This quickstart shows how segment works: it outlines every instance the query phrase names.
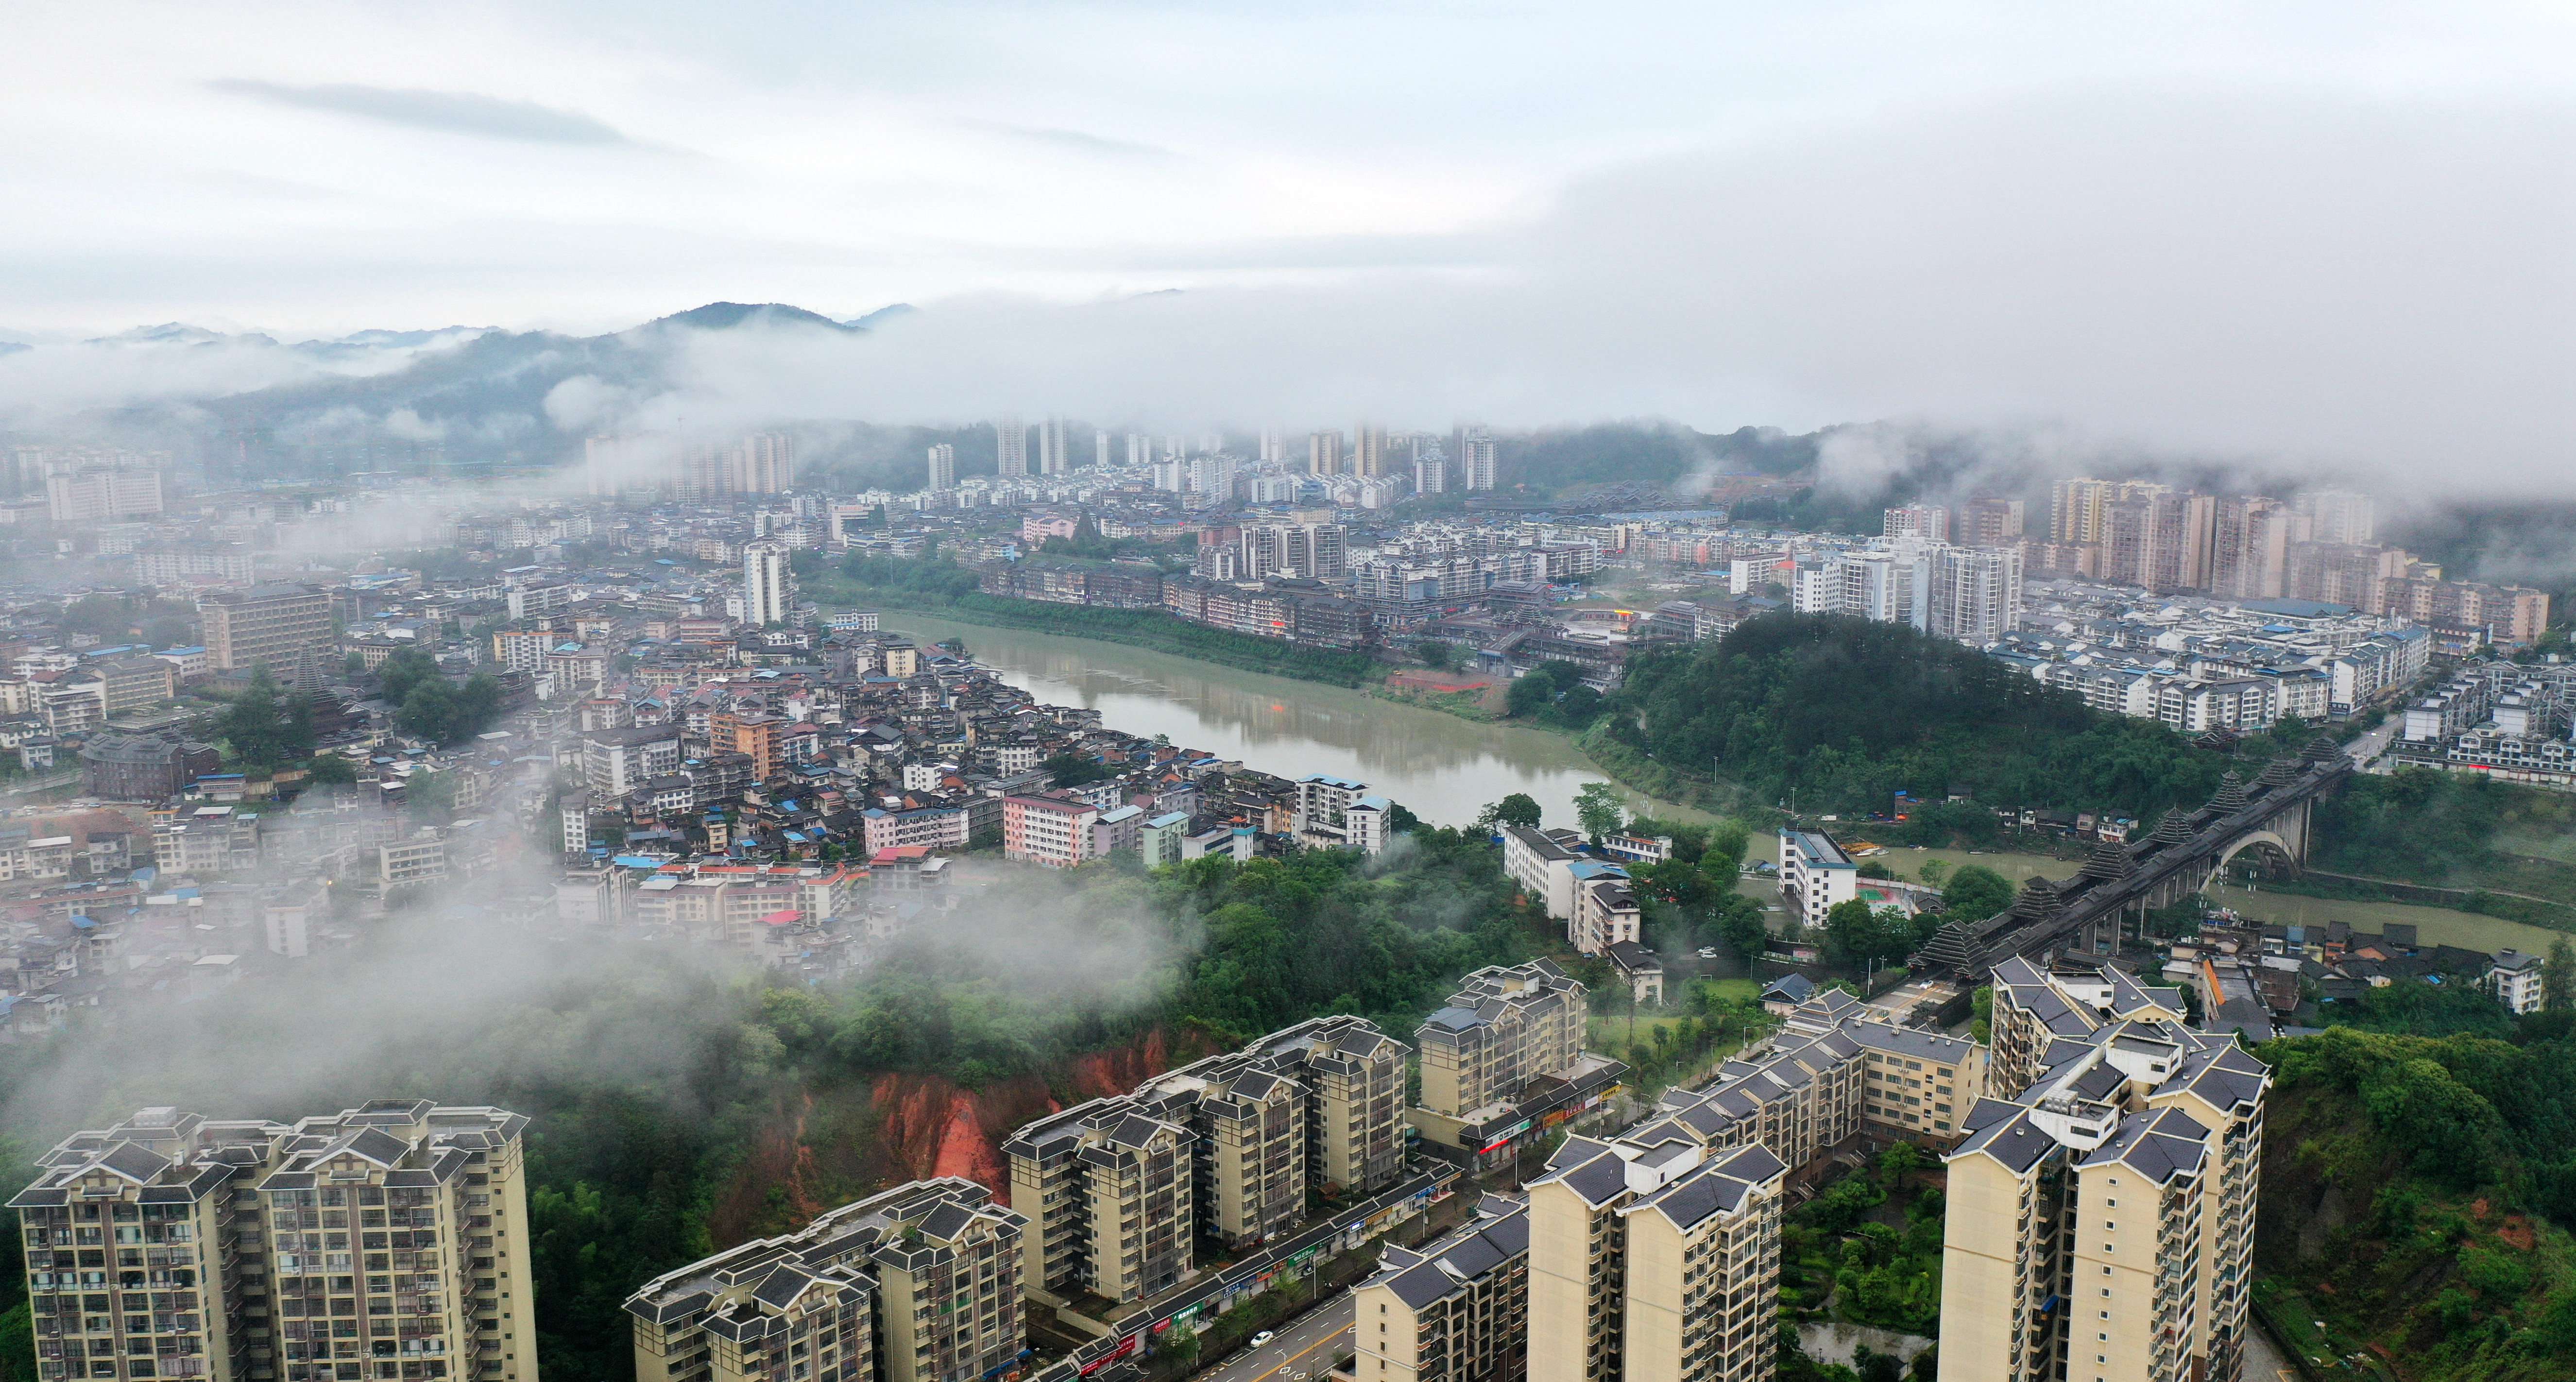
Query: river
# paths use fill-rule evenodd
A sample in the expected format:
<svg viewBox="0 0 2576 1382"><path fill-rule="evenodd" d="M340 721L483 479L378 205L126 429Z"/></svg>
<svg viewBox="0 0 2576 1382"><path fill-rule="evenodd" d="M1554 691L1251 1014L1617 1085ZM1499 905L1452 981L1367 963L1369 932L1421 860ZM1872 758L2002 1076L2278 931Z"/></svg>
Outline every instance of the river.
<svg viewBox="0 0 2576 1382"><path fill-rule="evenodd" d="M924 641L961 638L976 660L1046 703L1097 708L1109 728L1140 736L1167 735L1173 744L1206 751L1291 780L1316 773L1359 780L1433 824L1466 825L1488 804L1517 791L1539 802L1546 826L1574 826L1574 797L1584 783L1608 779L1563 735L1518 726L1480 723L1375 697L1366 692L1233 669L1123 645L969 624L921 614L888 612L883 624ZM1622 791L1633 808L1694 821L1707 818L1703 812Z"/></svg>

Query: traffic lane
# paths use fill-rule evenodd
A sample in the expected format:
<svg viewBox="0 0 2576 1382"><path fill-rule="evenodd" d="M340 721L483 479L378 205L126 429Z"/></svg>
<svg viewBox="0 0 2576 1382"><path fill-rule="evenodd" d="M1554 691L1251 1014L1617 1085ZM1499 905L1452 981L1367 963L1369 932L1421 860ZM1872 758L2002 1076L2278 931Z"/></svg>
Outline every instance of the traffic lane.
<svg viewBox="0 0 2576 1382"><path fill-rule="evenodd" d="M1216 1368L1197 1375L1212 1382L1302 1382L1308 1382L1329 1370L1347 1346L1353 1318L1353 1300L1347 1291L1273 1332L1276 1336L1261 1348L1242 1351Z"/></svg>

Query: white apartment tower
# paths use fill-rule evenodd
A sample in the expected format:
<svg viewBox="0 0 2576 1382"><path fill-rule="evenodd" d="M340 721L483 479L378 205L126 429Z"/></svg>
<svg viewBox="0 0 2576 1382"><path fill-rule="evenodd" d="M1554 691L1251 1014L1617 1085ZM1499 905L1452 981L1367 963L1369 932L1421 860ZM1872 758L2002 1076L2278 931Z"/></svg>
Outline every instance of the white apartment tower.
<svg viewBox="0 0 2576 1382"><path fill-rule="evenodd" d="M1993 643L2018 626L2022 611L2022 552L2018 547L1978 548L1943 546L1931 551L1928 576L1917 598L1924 611L1922 626L1927 632L1980 648Z"/></svg>
<svg viewBox="0 0 2576 1382"><path fill-rule="evenodd" d="M927 453L928 467L927 488L934 492L952 490L956 487L956 466L954 445L940 442L929 447Z"/></svg>
<svg viewBox="0 0 2576 1382"><path fill-rule="evenodd" d="M995 420L998 473L1002 479L1019 478L1029 475L1026 426L1017 417L1006 415Z"/></svg>
<svg viewBox="0 0 2576 1382"><path fill-rule="evenodd" d="M1317 476L1334 476L1344 472L1343 435L1336 429L1311 433L1309 440L1309 470Z"/></svg>
<svg viewBox="0 0 2576 1382"><path fill-rule="evenodd" d="M1061 474L1070 468L1064 421L1060 418L1051 416L1043 421L1039 429L1038 474Z"/></svg>
<svg viewBox="0 0 2576 1382"><path fill-rule="evenodd" d="M793 600L788 549L784 543L764 540L747 544L744 550L744 621L756 627L788 621Z"/></svg>
<svg viewBox="0 0 2576 1382"><path fill-rule="evenodd" d="M1460 427L1458 436L1457 475L1464 489L1471 491L1490 491L1497 488L1495 450L1495 444L1488 430L1478 424Z"/></svg>

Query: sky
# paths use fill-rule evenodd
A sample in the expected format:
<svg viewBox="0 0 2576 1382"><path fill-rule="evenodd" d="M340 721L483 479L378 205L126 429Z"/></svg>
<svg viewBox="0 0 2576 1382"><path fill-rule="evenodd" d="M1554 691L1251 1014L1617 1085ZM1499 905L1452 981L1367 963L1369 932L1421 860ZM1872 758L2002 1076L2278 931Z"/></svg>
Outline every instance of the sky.
<svg viewBox="0 0 2576 1382"><path fill-rule="evenodd" d="M172 320L297 337L457 324L604 332L710 300L782 301L845 318L897 301L925 305L895 360L791 344L704 363L735 405L974 413L1000 406L1237 421L1373 409L1525 419L1654 414L1713 428L1896 418L2067 430L2101 445L2308 455L2371 469L2424 464L2428 447L2465 448L2481 474L2522 479L2570 468L2576 346L2575 6L2532 4L1449 4L905 3L141 4L20 2L1 53L0 335L46 343Z"/></svg>

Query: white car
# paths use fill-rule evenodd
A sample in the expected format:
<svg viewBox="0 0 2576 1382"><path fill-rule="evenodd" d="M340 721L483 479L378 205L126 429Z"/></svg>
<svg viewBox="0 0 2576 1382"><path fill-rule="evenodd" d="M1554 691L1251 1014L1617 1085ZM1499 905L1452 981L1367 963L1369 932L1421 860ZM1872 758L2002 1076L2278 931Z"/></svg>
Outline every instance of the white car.
<svg viewBox="0 0 2576 1382"><path fill-rule="evenodd" d="M1273 1331L1262 1331L1257 1333L1250 1339L1248 1347L1252 1349L1258 1349L1270 1343L1274 1337Z"/></svg>

